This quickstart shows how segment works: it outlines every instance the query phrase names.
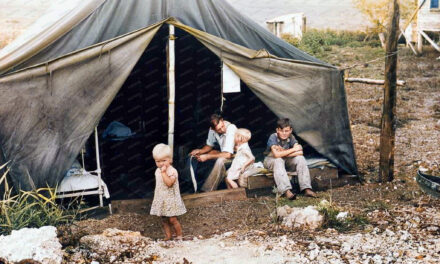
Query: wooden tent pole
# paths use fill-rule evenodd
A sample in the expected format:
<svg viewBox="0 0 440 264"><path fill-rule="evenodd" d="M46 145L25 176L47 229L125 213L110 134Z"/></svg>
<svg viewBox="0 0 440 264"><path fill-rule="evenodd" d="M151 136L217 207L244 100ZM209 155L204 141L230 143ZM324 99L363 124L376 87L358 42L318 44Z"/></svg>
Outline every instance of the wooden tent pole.
<svg viewBox="0 0 440 264"><path fill-rule="evenodd" d="M388 26L388 36L386 44L385 74L384 93L383 110L381 124L380 149L379 178L379 182L392 181L394 177L393 171L394 167L395 132L396 118L395 119L396 109L396 88L397 76L396 72L397 68L397 46L399 26L399 5L398 0L393 0L392 13Z"/></svg>
<svg viewBox="0 0 440 264"><path fill-rule="evenodd" d="M103 207L103 195L104 191L101 176L100 157L99 152L99 148L98 135L97 128L96 126L94 131L95 141L95 145L96 159L97 167L96 171L98 175L98 189L99 197L100 207Z"/></svg>
<svg viewBox="0 0 440 264"><path fill-rule="evenodd" d="M168 137L168 144L171 148L173 154L174 144L174 135L175 113L175 45L174 26L169 23L169 36L167 53L168 53L167 60L168 58L168 67L167 71L168 75L168 85L169 97L168 101L169 107L169 114Z"/></svg>

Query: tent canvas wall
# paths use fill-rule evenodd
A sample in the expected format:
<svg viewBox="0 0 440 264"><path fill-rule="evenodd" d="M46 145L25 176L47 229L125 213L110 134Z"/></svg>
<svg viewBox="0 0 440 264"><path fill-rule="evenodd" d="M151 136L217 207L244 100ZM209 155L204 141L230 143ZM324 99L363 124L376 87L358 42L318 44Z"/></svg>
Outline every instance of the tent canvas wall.
<svg viewBox="0 0 440 264"><path fill-rule="evenodd" d="M206 117L220 105L220 64L225 63L243 80L243 93L227 95L225 110L228 117L240 126L248 127L256 136L253 140L255 146L264 146L267 134L273 131L276 116L289 117L293 122L297 136L346 173L357 174L354 152L348 117L345 93L341 71L287 44L236 11L224 1L135 0L131 1L105 0L90 0L75 9L62 13L57 21L41 22L44 26L40 32L29 33L0 52L0 86L2 101L0 108L0 133L2 160L11 160L11 176L16 186L26 189L58 183L99 121L101 130L111 120L119 119L135 129L143 139L132 144L121 144L121 148L140 146L132 158L151 163L151 149L156 143L166 142L167 122L167 100L165 43L167 23L177 28L176 53L176 152L181 147L189 148L203 143L207 132ZM130 111L124 111L122 105L136 106ZM106 153L115 153L111 149L103 153L104 167Z"/></svg>

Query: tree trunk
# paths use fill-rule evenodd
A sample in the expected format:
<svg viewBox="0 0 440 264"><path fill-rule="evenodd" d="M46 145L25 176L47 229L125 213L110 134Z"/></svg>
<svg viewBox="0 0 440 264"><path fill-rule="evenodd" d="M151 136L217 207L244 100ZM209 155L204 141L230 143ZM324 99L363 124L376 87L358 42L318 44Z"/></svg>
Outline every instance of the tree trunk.
<svg viewBox="0 0 440 264"><path fill-rule="evenodd" d="M393 171L394 167L395 132L395 127L396 121L395 117L396 111L396 85L397 77L396 73L397 65L397 44L399 28L399 5L398 0L393 0L392 7L392 15L388 24L388 34L386 46L386 52L387 56L385 60L385 76L384 93L383 110L381 124L380 151L379 178L379 182L392 181L394 177Z"/></svg>

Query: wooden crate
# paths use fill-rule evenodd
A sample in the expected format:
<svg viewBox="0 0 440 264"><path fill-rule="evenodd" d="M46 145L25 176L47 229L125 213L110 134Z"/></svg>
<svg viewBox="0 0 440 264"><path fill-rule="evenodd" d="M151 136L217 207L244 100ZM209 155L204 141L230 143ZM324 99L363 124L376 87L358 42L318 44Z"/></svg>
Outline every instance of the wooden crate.
<svg viewBox="0 0 440 264"><path fill-rule="evenodd" d="M212 203L221 203L225 201L229 201L246 200L247 198L245 188L239 188L235 189L231 189L214 191L202 193L191 194L183 196L183 200L187 208L198 207L196 206L201 206Z"/></svg>
<svg viewBox="0 0 440 264"><path fill-rule="evenodd" d="M348 180L340 180L338 176L338 171L336 168L326 167L324 169L316 168L309 169L312 182L312 185L315 190L324 190L330 188L330 182L334 183L333 187L339 187L338 185L342 186L343 182L348 182ZM272 188L275 184L273 177L268 177L262 173L258 175L249 177L248 180L248 185L247 187L249 190L265 188ZM297 177L296 173L289 173L292 178L293 183L297 185Z"/></svg>

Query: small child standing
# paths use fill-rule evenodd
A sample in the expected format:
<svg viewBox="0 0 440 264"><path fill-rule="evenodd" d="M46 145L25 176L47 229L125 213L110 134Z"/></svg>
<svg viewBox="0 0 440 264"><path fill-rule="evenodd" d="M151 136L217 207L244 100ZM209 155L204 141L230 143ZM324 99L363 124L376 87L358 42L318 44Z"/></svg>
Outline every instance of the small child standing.
<svg viewBox="0 0 440 264"><path fill-rule="evenodd" d="M177 170L172 165L172 155L171 148L167 145L163 144L159 144L154 147L152 153L157 167L155 174L156 183L153 202L151 207L150 214L162 217L162 223L165 234L165 240L170 240L172 236L172 228L174 228L177 239L182 239L182 229L177 217L186 213L186 209L181 197L179 187Z"/></svg>
<svg viewBox="0 0 440 264"><path fill-rule="evenodd" d="M228 188L238 188L238 184L235 181L241 177L245 171L249 169L256 159L253 155L248 143L251 137L251 132L247 129L241 128L236 130L235 136L234 141L235 139L236 154L232 162L231 166L227 172L227 176L226 181Z"/></svg>

